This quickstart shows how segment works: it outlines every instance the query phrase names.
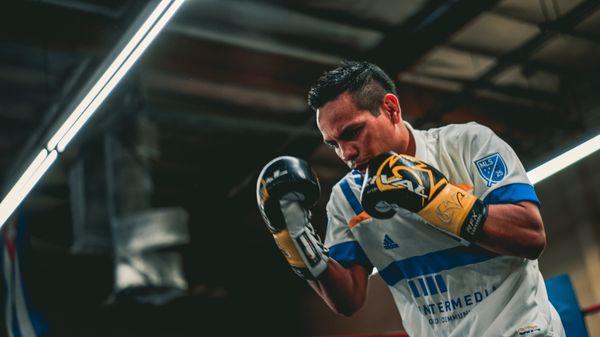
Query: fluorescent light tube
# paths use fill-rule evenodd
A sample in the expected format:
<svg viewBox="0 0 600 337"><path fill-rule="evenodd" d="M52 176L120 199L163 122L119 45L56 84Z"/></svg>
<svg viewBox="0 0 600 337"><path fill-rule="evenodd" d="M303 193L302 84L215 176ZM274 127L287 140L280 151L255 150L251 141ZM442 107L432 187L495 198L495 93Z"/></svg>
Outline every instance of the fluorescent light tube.
<svg viewBox="0 0 600 337"><path fill-rule="evenodd" d="M54 162L58 155L56 150L54 150L47 155L43 156L43 160L39 164L36 169L31 172L28 180L18 189L16 189L15 193L7 195L0 205L0 228L29 193ZM36 160L41 157L39 155Z"/></svg>
<svg viewBox="0 0 600 337"><path fill-rule="evenodd" d="M567 167L600 149L600 135L598 135L593 138L560 155L549 161L527 172L528 177L531 183L535 184Z"/></svg>
<svg viewBox="0 0 600 337"><path fill-rule="evenodd" d="M31 177L39 167L45 158L47 157L48 153L44 148L34 159L25 171L23 175L19 179L7 194L0 204L0 218L6 213L10 205L15 199L15 197Z"/></svg>
<svg viewBox="0 0 600 337"><path fill-rule="evenodd" d="M59 141L82 113L83 111L90 103L122 64L130 53L144 36L158 18L164 9L171 0L164 0L159 3L155 9L134 35L92 88L63 124L50 139L47 145L48 150L53 150Z"/></svg>
<svg viewBox="0 0 600 337"><path fill-rule="evenodd" d="M103 102L138 59L170 19L183 2L185 0L177 0L167 10L164 14L145 36L108 82L102 89L92 102L71 127L59 142L57 148L59 152L63 151L71 140L77 133Z"/></svg>

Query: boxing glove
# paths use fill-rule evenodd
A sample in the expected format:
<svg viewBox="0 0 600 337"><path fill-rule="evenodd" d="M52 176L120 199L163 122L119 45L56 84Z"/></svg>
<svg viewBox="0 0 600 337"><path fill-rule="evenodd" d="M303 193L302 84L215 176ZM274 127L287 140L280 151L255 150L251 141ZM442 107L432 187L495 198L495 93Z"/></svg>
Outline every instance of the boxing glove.
<svg viewBox="0 0 600 337"><path fill-rule="evenodd" d="M320 186L317 178L307 162L300 159L288 156L283 156L274 159L265 166L258 177L257 188L257 201L259 210L277 245L295 273L304 278L313 279L319 276L327 267L328 258L326 250L310 222L310 209L318 200L320 193Z"/></svg>
<svg viewBox="0 0 600 337"><path fill-rule="evenodd" d="M407 155L399 155L393 152L386 152L375 157L369 162L361 191L361 203L365 211L374 218L389 218L395 215L395 209L400 208L416 213L430 224L443 231L458 238L471 242L476 241L482 234L483 226L487 217L487 206L477 197L449 183L447 179L440 171L428 164Z"/></svg>

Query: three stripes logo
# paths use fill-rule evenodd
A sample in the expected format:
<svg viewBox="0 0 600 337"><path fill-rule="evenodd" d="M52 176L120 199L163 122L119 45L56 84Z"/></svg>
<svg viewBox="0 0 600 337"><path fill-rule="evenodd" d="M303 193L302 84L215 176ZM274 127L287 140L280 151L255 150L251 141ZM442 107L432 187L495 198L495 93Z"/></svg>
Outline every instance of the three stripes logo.
<svg viewBox="0 0 600 337"><path fill-rule="evenodd" d="M398 248L399 246L397 243L386 234L384 237L383 244L384 249L388 250L391 249Z"/></svg>
<svg viewBox="0 0 600 337"><path fill-rule="evenodd" d="M447 293L447 288L444 280L441 275L437 274L419 277L408 280L408 284L415 299L422 296L430 296L440 293L438 294Z"/></svg>

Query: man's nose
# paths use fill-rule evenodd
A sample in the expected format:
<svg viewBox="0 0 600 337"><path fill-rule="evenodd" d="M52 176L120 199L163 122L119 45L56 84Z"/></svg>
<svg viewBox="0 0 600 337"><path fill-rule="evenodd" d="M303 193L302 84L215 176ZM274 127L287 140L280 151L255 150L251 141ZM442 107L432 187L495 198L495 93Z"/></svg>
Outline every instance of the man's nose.
<svg viewBox="0 0 600 337"><path fill-rule="evenodd" d="M358 154L356 147L349 143L345 144L340 144L341 157L345 162L352 161L353 161L357 158Z"/></svg>

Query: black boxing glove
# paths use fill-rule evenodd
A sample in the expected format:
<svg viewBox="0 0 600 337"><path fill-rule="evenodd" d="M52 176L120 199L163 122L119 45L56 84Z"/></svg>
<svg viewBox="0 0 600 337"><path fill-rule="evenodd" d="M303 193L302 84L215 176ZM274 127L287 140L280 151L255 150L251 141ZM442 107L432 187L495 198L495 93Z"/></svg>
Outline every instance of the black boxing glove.
<svg viewBox="0 0 600 337"><path fill-rule="evenodd" d="M386 152L375 157L369 162L361 192L361 203L366 212L375 218L389 218L395 215L395 208L402 208L418 214L431 225L457 238L471 242L475 241L480 238L487 215L487 206L477 197L448 182L447 178L438 170L432 166L407 155Z"/></svg>
<svg viewBox="0 0 600 337"><path fill-rule="evenodd" d="M320 186L317 178L306 161L288 156L283 156L274 159L265 166L258 177L257 188L257 203L262 216L277 245L295 273L304 278L313 279L319 276L327 267L328 256L325 248L311 225L309 208L315 204L320 194Z"/></svg>

